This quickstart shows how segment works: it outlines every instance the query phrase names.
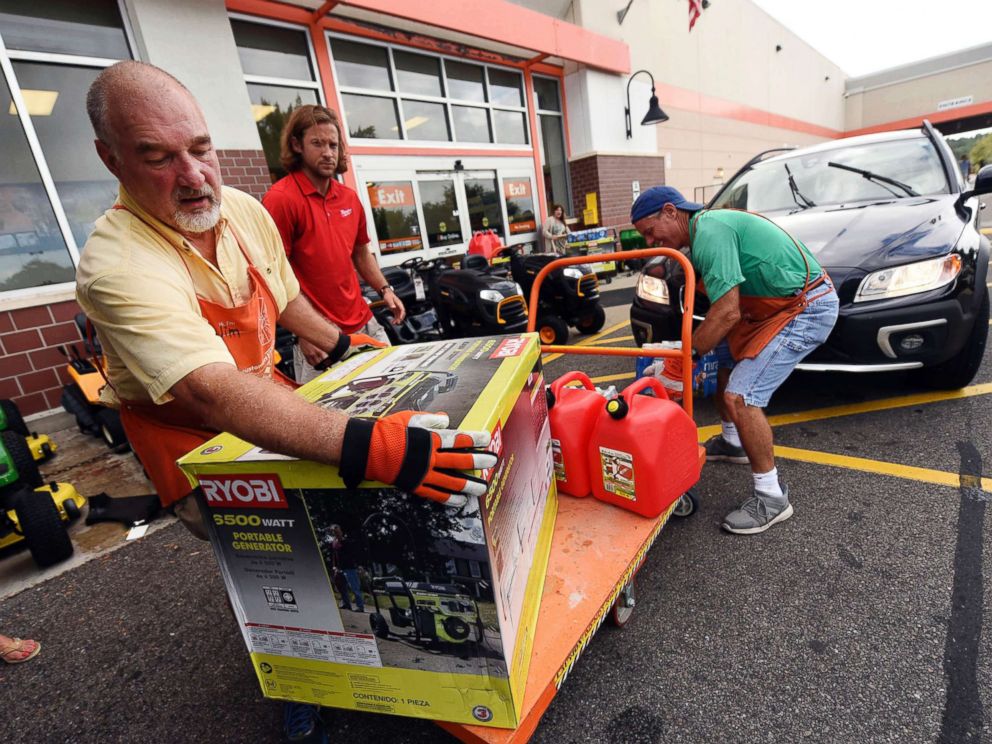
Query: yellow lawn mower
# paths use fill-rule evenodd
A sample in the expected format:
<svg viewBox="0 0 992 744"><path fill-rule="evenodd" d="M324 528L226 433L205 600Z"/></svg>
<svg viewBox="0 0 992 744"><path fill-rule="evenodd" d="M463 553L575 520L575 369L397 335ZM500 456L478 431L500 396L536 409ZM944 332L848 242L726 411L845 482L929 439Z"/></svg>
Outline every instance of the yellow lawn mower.
<svg viewBox="0 0 992 744"><path fill-rule="evenodd" d="M57 444L46 434L39 434L29 430L16 404L10 400L2 399L0 403L0 431L12 431L23 436L34 460L40 462L51 458L57 450Z"/></svg>

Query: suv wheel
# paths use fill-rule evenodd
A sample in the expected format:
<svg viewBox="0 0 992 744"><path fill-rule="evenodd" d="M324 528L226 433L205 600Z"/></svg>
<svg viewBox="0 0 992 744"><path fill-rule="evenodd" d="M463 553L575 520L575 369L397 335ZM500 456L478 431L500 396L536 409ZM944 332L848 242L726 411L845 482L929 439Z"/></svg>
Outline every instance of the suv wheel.
<svg viewBox="0 0 992 744"><path fill-rule="evenodd" d="M950 390L965 387L972 381L982 363L989 329L990 305L988 292L985 291L973 328L964 347L956 356L943 363L920 371L925 383L933 388Z"/></svg>

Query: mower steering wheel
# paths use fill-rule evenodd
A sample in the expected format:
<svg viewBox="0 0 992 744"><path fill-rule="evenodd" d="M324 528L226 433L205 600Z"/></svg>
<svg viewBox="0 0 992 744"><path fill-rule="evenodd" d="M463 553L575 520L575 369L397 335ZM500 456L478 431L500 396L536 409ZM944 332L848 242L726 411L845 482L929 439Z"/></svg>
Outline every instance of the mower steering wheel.
<svg viewBox="0 0 992 744"><path fill-rule="evenodd" d="M418 268L424 261L422 257L418 256L414 256L405 260L400 264L400 268L409 270Z"/></svg>

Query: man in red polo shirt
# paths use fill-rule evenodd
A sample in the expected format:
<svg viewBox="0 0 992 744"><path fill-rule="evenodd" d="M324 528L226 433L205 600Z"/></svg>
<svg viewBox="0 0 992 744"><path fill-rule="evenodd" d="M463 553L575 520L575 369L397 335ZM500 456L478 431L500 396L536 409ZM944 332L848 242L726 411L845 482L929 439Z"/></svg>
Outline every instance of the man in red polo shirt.
<svg viewBox="0 0 992 744"><path fill-rule="evenodd" d="M335 180L334 176L347 170L348 165L336 112L320 105L302 105L293 110L281 134L281 162L290 174L275 183L262 200L278 227L291 265L305 294L315 308L347 334L362 333L388 344L388 337L373 316L361 293L358 276L377 291L393 314L393 322L399 324L406 317L403 305L385 279L372 252L363 209L357 193ZM327 356L326 352L300 338L294 351L294 366L298 383L309 381L320 373L313 367Z"/></svg>

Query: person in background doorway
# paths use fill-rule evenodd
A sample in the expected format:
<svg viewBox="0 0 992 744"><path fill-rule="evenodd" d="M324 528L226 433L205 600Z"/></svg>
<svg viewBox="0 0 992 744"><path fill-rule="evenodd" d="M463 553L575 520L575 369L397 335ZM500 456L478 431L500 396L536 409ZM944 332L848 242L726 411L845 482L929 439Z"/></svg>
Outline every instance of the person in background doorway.
<svg viewBox="0 0 992 744"><path fill-rule="evenodd" d="M641 194L631 208L631 221L649 245L681 250L687 248L702 291L709 297L711 307L692 335L692 360L716 349L721 360L715 401L721 418L722 432L705 443L706 459L750 465L753 478L752 496L724 518L723 529L736 534L757 534L789 518L793 512L788 486L780 482L774 459L772 431L763 409L799 362L827 339L838 317L839 302L829 277L806 247L766 217L744 211L727 209L707 210L700 204L687 201L675 188L658 185ZM681 376L681 364L677 359L673 377Z"/></svg>
<svg viewBox="0 0 992 744"><path fill-rule="evenodd" d="M562 256L566 254L568 228L565 223L565 217L564 208L559 204L553 204L551 211L544 224L543 230L547 251Z"/></svg>
<svg viewBox="0 0 992 744"><path fill-rule="evenodd" d="M383 276L371 248L364 211L356 192L337 181L334 176L347 171L348 163L337 113L318 105L302 105L293 110L281 134L281 161L289 174L273 185L262 201L275 222L302 292L318 312L347 334L362 334L388 344L388 336L373 316L361 292L359 276L381 296L392 313L394 323L400 324L406 315L403 304ZM294 350L294 369L297 382L304 383L316 377L320 372L314 368L327 354L304 339L299 339Z"/></svg>

